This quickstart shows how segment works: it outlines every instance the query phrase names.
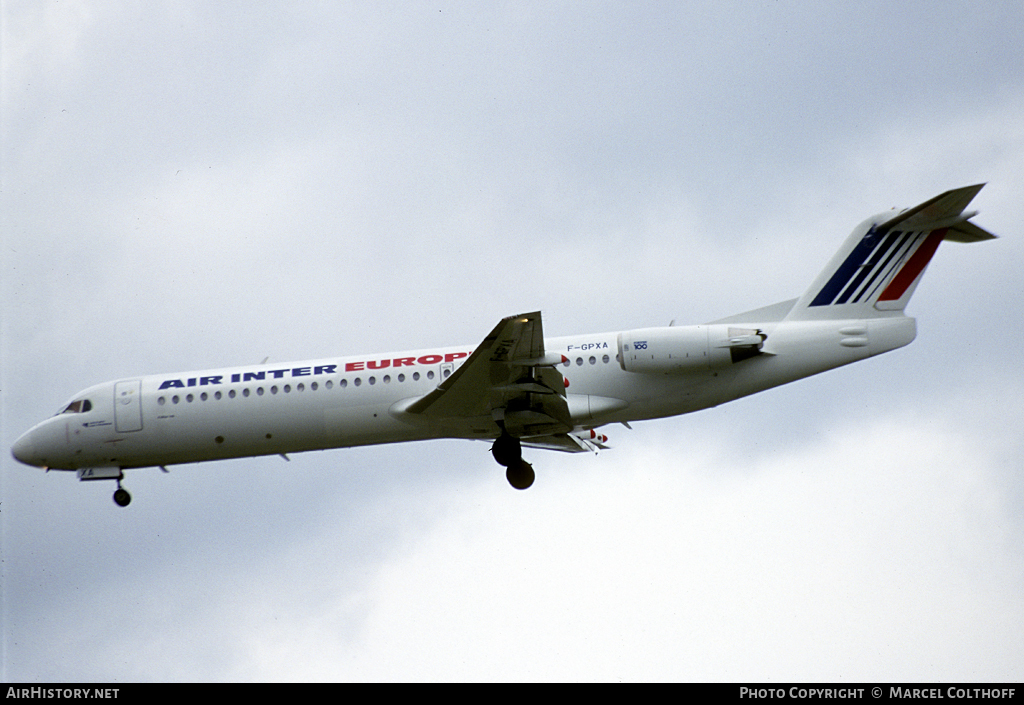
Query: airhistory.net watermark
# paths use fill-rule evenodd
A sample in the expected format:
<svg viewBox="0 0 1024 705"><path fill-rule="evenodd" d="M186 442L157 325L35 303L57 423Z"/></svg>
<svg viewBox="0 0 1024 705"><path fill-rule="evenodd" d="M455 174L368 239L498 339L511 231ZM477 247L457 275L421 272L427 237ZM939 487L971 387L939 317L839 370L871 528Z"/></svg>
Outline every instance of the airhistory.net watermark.
<svg viewBox="0 0 1024 705"><path fill-rule="evenodd" d="M60 688L38 687L7 687L5 698L38 699L117 699L119 688Z"/></svg>

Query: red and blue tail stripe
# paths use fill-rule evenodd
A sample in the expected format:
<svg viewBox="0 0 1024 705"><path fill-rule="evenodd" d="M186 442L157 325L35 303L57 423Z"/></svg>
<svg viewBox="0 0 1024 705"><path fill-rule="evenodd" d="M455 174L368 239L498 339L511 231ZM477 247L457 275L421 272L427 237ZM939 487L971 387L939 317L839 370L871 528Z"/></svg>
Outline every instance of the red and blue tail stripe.
<svg viewBox="0 0 1024 705"><path fill-rule="evenodd" d="M946 229L940 229L931 232L878 298L879 301L894 301L899 300L913 283L920 275L930 261L946 234Z"/></svg>
<svg viewBox="0 0 1024 705"><path fill-rule="evenodd" d="M873 301L877 292L885 286L877 300L898 300L918 277L928 263L944 236L943 229L932 232L913 232L893 231L882 233L872 226L810 303L811 307L860 303Z"/></svg>

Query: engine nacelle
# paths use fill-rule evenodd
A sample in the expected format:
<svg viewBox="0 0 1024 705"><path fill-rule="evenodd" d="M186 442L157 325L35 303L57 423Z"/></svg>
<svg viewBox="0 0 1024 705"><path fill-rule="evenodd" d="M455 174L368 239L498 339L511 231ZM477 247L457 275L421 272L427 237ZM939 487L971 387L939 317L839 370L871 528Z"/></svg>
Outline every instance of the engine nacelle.
<svg viewBox="0 0 1024 705"><path fill-rule="evenodd" d="M680 374L693 373L720 369L760 354L766 336L759 330L731 327L724 324L702 325L640 329L619 333L618 344L620 365L625 371L643 373Z"/></svg>

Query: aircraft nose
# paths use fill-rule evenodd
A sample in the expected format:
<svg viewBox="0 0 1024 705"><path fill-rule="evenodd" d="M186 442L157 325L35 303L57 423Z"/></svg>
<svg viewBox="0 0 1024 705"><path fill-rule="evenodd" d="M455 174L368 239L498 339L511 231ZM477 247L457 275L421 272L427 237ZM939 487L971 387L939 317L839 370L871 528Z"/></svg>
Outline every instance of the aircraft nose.
<svg viewBox="0 0 1024 705"><path fill-rule="evenodd" d="M15 459L27 465L40 466L36 456L34 443L32 442L31 433L26 433L16 440L12 448L12 454Z"/></svg>

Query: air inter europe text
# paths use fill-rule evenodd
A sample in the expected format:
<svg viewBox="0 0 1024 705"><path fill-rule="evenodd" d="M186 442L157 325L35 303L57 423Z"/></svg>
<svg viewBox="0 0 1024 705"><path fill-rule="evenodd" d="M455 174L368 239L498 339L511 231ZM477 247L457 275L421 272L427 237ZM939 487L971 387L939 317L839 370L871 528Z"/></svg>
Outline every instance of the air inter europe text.
<svg viewBox="0 0 1024 705"><path fill-rule="evenodd" d="M236 373L231 374L228 382L223 381L229 375L214 375L176 379L167 379L162 382L159 389L182 388L285 378L337 374L338 364L322 365L284 368ZM368 360L344 363L344 372L352 372L438 364L444 362L451 362L468 357L469 353L464 352L442 354L431 354L418 357L405 357L377 360Z"/></svg>

